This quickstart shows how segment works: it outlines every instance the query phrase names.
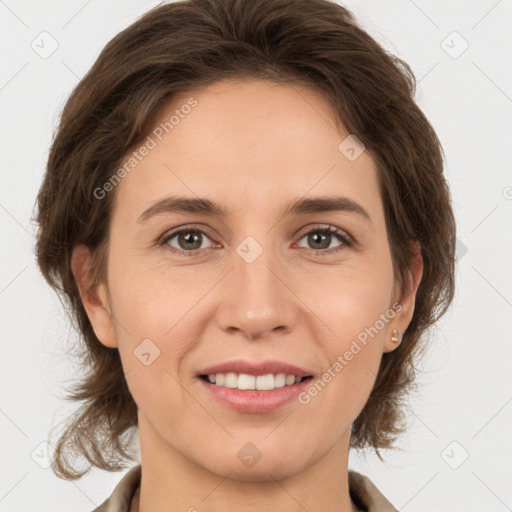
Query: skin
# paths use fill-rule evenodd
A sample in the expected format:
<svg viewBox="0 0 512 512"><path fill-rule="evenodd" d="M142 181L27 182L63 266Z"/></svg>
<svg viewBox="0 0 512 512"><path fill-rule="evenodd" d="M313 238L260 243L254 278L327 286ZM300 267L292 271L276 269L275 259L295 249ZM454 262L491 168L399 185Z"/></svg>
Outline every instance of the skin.
<svg viewBox="0 0 512 512"><path fill-rule="evenodd" d="M411 270L417 284L404 291L395 282L375 164L367 150L351 162L337 148L348 134L336 129L331 109L322 96L305 88L256 80L222 81L177 99L161 114L164 121L192 95L199 103L115 188L116 201L111 222L107 283L92 284L87 273L91 255L85 246L76 247L71 261L81 296L97 337L105 346L119 349L128 386L137 404L143 480L131 510L185 511L191 508L218 512L233 508L238 511L355 511L348 492L348 454L351 426L368 400L383 352L394 350L400 344L390 339L393 328L403 334L411 319L423 267L420 252L412 253ZM237 412L211 399L196 376L198 369L232 359L278 359L312 370L318 379L350 346L359 333L373 324L398 301L402 307L355 357L307 405L294 401L272 412L259 414ZM144 210L171 194L193 197L205 197L225 205L231 214L223 219L202 214L163 213L141 224L136 221ZM282 216L283 208L293 199L335 194L356 200L368 213L372 222L353 212L341 211ZM161 247L155 242L173 228L188 225L204 231L195 256L173 254L168 247L192 251L177 235ZM306 235L326 224L341 229L356 241L352 246L344 246L334 235L323 245ZM264 252L249 265L235 250L248 235L256 239ZM160 355L147 367L132 353L146 337L159 347ZM236 453L250 441L263 455L252 468L241 463ZM343 248L328 255L316 255L314 249L325 250Z"/></svg>

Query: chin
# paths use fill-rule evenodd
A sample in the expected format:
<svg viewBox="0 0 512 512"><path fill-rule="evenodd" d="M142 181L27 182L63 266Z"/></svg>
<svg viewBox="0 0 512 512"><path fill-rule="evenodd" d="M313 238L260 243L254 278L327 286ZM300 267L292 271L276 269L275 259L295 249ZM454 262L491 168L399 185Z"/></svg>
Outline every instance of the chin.
<svg viewBox="0 0 512 512"><path fill-rule="evenodd" d="M223 461L220 467L216 468L216 472L223 476L228 478L233 481L244 482L272 482L276 480L280 481L293 476L303 470L303 467L290 457L284 456L272 457L268 458L263 457L251 467L245 466L237 459L233 464L229 464Z"/></svg>

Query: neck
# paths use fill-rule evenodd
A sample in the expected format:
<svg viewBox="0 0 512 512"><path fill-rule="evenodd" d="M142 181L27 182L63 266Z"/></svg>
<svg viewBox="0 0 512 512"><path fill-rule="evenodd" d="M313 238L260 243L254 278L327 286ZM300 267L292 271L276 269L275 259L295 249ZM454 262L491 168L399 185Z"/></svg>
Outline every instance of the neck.
<svg viewBox="0 0 512 512"><path fill-rule="evenodd" d="M328 452L304 467L294 466L293 457L263 457L248 470L237 459L228 471L215 472L215 465L209 462L213 459L192 460L159 436L143 416L139 413L139 429L142 471L141 484L132 502L131 512L148 512L154 510L167 512L207 510L211 512L221 512L236 506L237 512L258 512L270 509L276 512L354 512L358 510L350 499L348 481L348 465L349 431L342 436Z"/></svg>

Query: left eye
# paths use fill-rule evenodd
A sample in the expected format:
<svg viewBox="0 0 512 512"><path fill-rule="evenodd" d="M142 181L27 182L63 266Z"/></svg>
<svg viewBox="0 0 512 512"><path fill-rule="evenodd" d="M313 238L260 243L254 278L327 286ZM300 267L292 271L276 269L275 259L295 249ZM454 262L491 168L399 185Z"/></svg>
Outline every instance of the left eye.
<svg viewBox="0 0 512 512"><path fill-rule="evenodd" d="M332 226L324 226L315 228L303 234L300 241L307 237L307 243L318 246L311 249L316 254L330 254L351 246L351 241L348 235L339 229ZM196 255L202 249L208 248L203 245L204 239L211 240L204 231L192 228L180 230L170 234L162 239L161 245L164 245L173 252L183 255L192 256ZM333 248L329 248L333 240L333 236L339 240L340 244ZM175 238L177 239L178 247L174 246L171 242Z"/></svg>
<svg viewBox="0 0 512 512"><path fill-rule="evenodd" d="M345 247L351 247L351 242L348 236L342 231L332 226L325 226L327 227L313 229L307 232L302 236L301 240L307 237L307 243L320 245L321 246L313 249L316 254L330 254L339 250L341 250ZM332 241L334 235L341 243L336 247L326 250Z"/></svg>

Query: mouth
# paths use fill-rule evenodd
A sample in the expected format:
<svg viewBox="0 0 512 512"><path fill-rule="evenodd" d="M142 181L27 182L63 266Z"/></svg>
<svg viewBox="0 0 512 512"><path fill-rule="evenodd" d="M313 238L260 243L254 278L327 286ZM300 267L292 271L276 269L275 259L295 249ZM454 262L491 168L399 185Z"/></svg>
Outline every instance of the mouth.
<svg viewBox="0 0 512 512"><path fill-rule="evenodd" d="M309 386L313 376L309 375L301 377L290 374L270 374L260 375L238 374L232 372L224 374L200 374L197 379L204 392L222 406L241 413L269 413L294 402Z"/></svg>
<svg viewBox="0 0 512 512"><path fill-rule="evenodd" d="M283 360L268 360L258 361L246 359L231 359L221 363L202 368L197 372L196 376L202 390L211 398L215 399L220 405L245 413L264 413L276 410L295 401L299 395L309 387L315 372L310 368L299 366Z"/></svg>
<svg viewBox="0 0 512 512"><path fill-rule="evenodd" d="M283 373L259 375L239 374L232 372L227 373L209 374L198 375L200 379L214 386L249 391L270 391L281 388L293 386L312 379L313 375L301 376L296 376L292 374L287 374Z"/></svg>

